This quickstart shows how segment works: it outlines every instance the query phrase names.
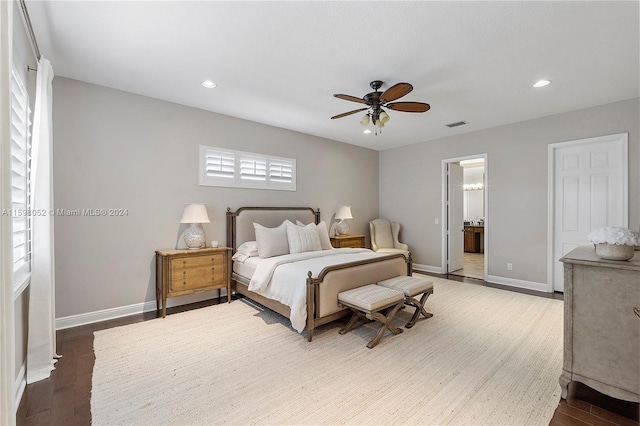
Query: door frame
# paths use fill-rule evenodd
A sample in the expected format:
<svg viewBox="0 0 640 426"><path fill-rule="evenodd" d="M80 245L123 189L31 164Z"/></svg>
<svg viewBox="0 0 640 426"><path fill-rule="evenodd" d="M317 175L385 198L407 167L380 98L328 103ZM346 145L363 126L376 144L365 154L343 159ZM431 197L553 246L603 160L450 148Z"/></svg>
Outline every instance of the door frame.
<svg viewBox="0 0 640 426"><path fill-rule="evenodd" d="M554 258L556 257L554 252L555 242L555 187L556 183L555 168L556 149L574 146L585 146L598 143L618 141L622 143L623 155L622 167L623 179L623 226L628 227L628 218L629 196L628 191L629 187L628 176L628 132L609 135L548 144L548 216L547 245L547 292L551 293L555 291L553 278Z"/></svg>
<svg viewBox="0 0 640 426"><path fill-rule="evenodd" d="M483 280L486 281L488 274L489 245L487 243L489 239L489 207L488 209L489 180L488 153L479 153L479 154L456 157L441 160L441 219L441 274L449 274L448 265L448 215L447 202L448 186L447 167L448 163L453 163L469 159L484 158L484 178L485 182L484 187L484 242L483 240L484 251Z"/></svg>

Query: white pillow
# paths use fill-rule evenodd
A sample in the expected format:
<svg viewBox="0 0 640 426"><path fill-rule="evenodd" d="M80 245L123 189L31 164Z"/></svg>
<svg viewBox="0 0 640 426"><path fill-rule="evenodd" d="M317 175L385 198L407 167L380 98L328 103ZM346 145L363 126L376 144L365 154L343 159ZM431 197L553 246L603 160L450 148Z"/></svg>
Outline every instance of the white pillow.
<svg viewBox="0 0 640 426"><path fill-rule="evenodd" d="M259 255L258 250L258 246L256 241L247 241L240 245L236 251L237 252L241 252L245 254L249 257L255 257Z"/></svg>
<svg viewBox="0 0 640 426"><path fill-rule="evenodd" d="M240 245L233 256L232 260L243 263L247 259L251 257L255 257L259 256L257 242L255 241L249 241Z"/></svg>
<svg viewBox="0 0 640 426"><path fill-rule="evenodd" d="M261 258L265 258L282 255L289 254L289 249L287 237L287 229L286 224L284 221L281 225L275 228L268 228L254 222L254 226L259 256Z"/></svg>
<svg viewBox="0 0 640 426"><path fill-rule="evenodd" d="M295 226L291 221L286 221L287 237L290 254L312 251L318 251L322 249L315 224L311 224L304 226Z"/></svg>
<svg viewBox="0 0 640 426"><path fill-rule="evenodd" d="M316 225L316 229L320 242L323 251L324 250L333 249L328 233L328 229L326 223L322 221ZM299 226L306 226L298 220L296 223Z"/></svg>

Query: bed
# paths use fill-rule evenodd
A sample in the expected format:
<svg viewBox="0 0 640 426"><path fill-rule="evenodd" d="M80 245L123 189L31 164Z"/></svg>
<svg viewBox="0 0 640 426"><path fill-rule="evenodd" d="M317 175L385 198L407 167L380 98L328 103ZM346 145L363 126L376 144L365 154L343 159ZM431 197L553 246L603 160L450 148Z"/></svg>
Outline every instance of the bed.
<svg viewBox="0 0 640 426"><path fill-rule="evenodd" d="M309 207L241 207L234 211L227 209L227 245L233 249L232 285L236 292L292 320L292 327L302 334L305 330L308 342L312 340L314 329L319 326L349 315L350 311L338 306L338 293L400 275L411 275L411 256L407 257L401 254L380 254L367 249L356 249L348 248L334 249L325 245L329 242L328 233L320 251L311 250L274 256L263 257L256 254L245 256L248 247L254 249L258 233L261 233L263 243L260 248L264 248L264 231L283 227L288 220L289 231L294 226L302 233L316 226L319 234L326 232L327 225L320 221L320 210ZM283 286L295 294L281 294ZM254 229L254 223L261 225Z"/></svg>

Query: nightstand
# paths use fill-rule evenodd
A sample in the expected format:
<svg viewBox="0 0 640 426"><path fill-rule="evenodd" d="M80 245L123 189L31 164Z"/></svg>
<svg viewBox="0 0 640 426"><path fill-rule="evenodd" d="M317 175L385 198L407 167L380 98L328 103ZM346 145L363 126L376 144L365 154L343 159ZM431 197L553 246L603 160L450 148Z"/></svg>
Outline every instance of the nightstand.
<svg viewBox="0 0 640 426"><path fill-rule="evenodd" d="M227 288L227 301L231 303L231 248L225 247L192 250L168 250L156 251L156 297L157 311L160 312L160 301L162 305L162 318L166 316L166 298L199 293L212 290Z"/></svg>
<svg viewBox="0 0 640 426"><path fill-rule="evenodd" d="M353 235L348 235L344 236L338 235L330 237L331 245L335 248L343 248L347 247L356 248L365 248L365 235L359 235L355 234Z"/></svg>

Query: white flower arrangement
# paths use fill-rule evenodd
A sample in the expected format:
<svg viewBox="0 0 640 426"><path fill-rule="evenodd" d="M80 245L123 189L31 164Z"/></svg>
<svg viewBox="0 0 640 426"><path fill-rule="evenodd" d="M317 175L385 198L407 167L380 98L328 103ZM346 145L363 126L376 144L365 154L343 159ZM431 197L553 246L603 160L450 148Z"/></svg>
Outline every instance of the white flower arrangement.
<svg viewBox="0 0 640 426"><path fill-rule="evenodd" d="M639 233L630 230L626 228L618 227L610 227L609 226L601 228L595 230L588 235L588 240L595 244L625 245L630 246L640 246L640 237Z"/></svg>

